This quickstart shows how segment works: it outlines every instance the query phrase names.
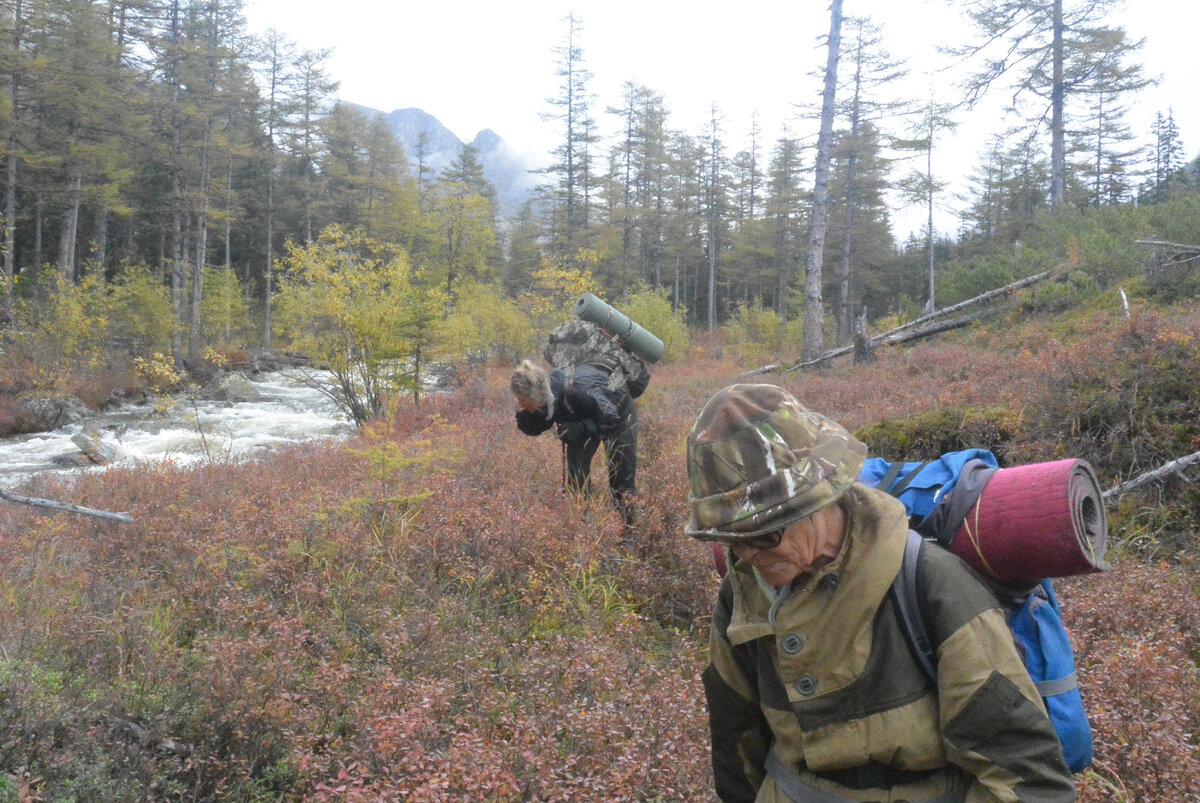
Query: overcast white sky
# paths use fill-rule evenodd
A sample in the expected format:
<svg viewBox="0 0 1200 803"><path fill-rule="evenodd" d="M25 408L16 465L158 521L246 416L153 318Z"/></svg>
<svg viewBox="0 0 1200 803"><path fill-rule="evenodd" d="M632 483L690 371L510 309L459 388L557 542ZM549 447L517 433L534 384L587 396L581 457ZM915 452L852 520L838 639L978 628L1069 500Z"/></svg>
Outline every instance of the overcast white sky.
<svg viewBox="0 0 1200 803"><path fill-rule="evenodd" d="M559 86L553 50L566 40L565 16L573 10L582 23L584 66L592 73L593 115L607 128L604 109L620 102L620 86L630 79L662 94L670 111L670 126L698 136L704 131L713 102L723 115L726 140L735 148L743 147L753 114L757 116L767 152L786 121L795 136L815 136L815 123L796 118L795 104L815 102L819 86L812 77L826 62L822 38L828 29L828 3L823 0L690 0L580 0L576 2L475 0L404 2L369 0L246 0L246 18L254 34L273 26L303 48L332 48L327 71L340 83L339 98L384 111L415 106L435 116L464 142L489 127L519 153L543 154L559 142L560 128L541 119ZM1132 38L1146 37L1141 59L1147 74L1163 78L1158 86L1145 90L1127 118L1135 134L1146 142L1155 113L1172 107L1189 160L1200 150L1200 62L1196 58L1194 36L1200 17L1200 4L1175 0L1130 0L1110 20L1124 25ZM955 71L946 71L935 47L965 35L960 13L942 0L844 0L844 14L869 17L882 27L891 55L909 60L913 95L927 95L930 82L946 102L954 100ZM959 117L960 129L940 154L935 149L935 169L952 181L973 169L991 134L1002 129L995 106ZM955 228L955 219L946 213L937 226L949 233ZM906 215L896 210L897 229L907 229Z"/></svg>

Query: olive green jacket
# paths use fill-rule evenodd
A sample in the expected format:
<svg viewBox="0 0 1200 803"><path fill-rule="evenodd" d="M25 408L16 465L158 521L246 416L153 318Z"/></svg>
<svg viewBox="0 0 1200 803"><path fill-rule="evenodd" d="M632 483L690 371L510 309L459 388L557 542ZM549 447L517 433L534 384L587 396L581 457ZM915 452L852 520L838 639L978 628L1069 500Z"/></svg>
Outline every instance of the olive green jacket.
<svg viewBox="0 0 1200 803"><path fill-rule="evenodd" d="M904 506L886 494L856 483L847 493L848 533L838 557L829 565L797 579L772 602L748 565L735 563L721 584L711 630L710 663L704 677L709 706L716 791L723 801L789 801L764 770L768 750L812 787L855 801L920 801L961 793L967 803L990 801L1074 801L1074 786L1043 704L1017 653L1001 608L974 573L956 557L941 549L923 549L920 581L926 618L939 649L937 690L922 672L904 638L888 590L900 567L908 530Z"/></svg>

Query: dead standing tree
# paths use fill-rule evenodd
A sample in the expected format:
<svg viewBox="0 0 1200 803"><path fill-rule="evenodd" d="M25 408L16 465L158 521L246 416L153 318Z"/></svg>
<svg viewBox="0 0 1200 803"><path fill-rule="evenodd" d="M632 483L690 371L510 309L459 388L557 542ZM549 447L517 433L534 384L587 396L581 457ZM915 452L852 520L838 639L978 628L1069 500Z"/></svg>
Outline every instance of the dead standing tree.
<svg viewBox="0 0 1200 803"><path fill-rule="evenodd" d="M828 50L824 81L820 130L818 134L812 214L812 226L804 285L805 302L804 308L802 353L807 360L819 356L824 350L824 320L822 296L822 263L828 212L828 189L832 157L836 86L840 46L842 14L842 0L831 0L831 24L827 42Z"/></svg>

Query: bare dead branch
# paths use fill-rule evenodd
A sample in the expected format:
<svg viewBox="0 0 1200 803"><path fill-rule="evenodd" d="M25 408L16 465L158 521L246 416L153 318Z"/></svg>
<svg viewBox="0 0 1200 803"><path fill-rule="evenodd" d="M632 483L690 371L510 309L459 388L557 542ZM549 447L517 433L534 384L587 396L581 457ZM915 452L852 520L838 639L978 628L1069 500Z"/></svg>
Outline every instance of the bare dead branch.
<svg viewBox="0 0 1200 803"><path fill-rule="evenodd" d="M134 523L135 519L127 513L117 513L93 509L68 503L20 495L0 488L0 497L10 502L77 514L125 523Z"/></svg>
<svg viewBox="0 0 1200 803"><path fill-rule="evenodd" d="M1106 502L1153 482L1178 474L1193 466L1200 465L1200 452L1196 452L1190 455L1173 460L1149 472L1143 474L1127 482L1119 484L1102 493L1102 498Z"/></svg>

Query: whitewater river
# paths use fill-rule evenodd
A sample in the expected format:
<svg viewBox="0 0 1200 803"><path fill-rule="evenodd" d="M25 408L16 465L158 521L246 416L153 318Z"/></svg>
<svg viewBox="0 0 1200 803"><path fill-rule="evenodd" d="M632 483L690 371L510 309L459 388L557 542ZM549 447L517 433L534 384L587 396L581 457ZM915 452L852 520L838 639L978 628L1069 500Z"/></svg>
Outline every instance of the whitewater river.
<svg viewBox="0 0 1200 803"><path fill-rule="evenodd" d="M322 394L285 373L271 373L249 380L263 396L261 401L230 403L175 397L164 411L157 411L154 404L133 404L99 414L87 420L55 431L0 439L0 486L12 487L33 474L46 471L71 472L98 470L102 468L63 467L54 460L63 455L79 455L80 449L71 439L82 432L98 440L104 450L113 456L113 466L171 460L178 464L207 459L236 460L258 456L278 446L311 439L346 438L355 428Z"/></svg>

